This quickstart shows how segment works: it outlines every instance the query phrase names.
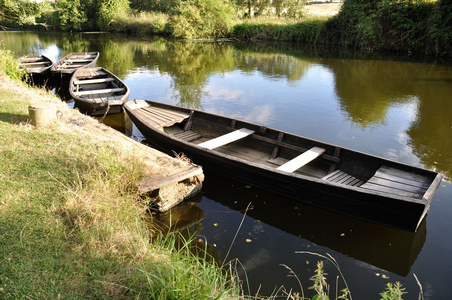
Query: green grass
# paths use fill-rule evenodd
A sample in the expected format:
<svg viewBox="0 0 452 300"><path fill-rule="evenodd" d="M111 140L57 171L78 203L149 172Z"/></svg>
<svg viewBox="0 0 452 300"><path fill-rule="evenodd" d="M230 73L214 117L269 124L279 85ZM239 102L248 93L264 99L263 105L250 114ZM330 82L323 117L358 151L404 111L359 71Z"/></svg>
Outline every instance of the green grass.
<svg viewBox="0 0 452 300"><path fill-rule="evenodd" d="M141 175L144 165L139 154L103 140L100 136L84 134L74 124L62 118L44 128L35 129L28 122L28 106L34 101L54 102L65 117L70 112L66 105L49 93L31 88L8 78L4 71L12 65L0 64L0 157L0 263L0 299L125 299L134 298L187 299L191 297L197 299L225 298L238 293L229 283L231 278L219 267L175 250L174 239L166 238L164 243L149 243L159 237L144 219L146 208L136 196L134 187ZM0 56L11 55L0 50ZM203 280L197 280L203 272Z"/></svg>

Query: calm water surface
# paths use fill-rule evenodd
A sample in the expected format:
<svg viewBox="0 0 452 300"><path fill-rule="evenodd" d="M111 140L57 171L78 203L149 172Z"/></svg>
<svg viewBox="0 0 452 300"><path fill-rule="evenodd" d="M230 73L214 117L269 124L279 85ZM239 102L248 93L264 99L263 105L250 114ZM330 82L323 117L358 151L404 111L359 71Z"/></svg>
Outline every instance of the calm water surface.
<svg viewBox="0 0 452 300"><path fill-rule="evenodd" d="M418 299L419 288L413 273L419 278L426 299L450 299L452 271L452 187L449 182L452 176L452 67L447 65L357 58L332 54L320 55L314 51L295 49L287 45L272 47L247 46L222 43L178 42L160 39L140 40L106 34L82 34L72 35L25 32L0 32L0 41L19 56L32 52L46 55L55 61L71 51L101 51L98 65L105 67L124 79L131 89L130 99L148 99L207 111L238 118L406 163L442 172L447 176L434 198L430 211L416 234L361 221L303 205L235 181L207 173L202 195L195 199L198 203L188 209L180 208L185 223L199 222L189 229L205 237L212 251L220 261L238 258L246 270L245 292L266 294L283 285L289 290L300 291L298 283L285 266L289 267L300 279L306 296L312 297L311 278L320 257L305 252L331 255L337 260L355 299L377 299L387 282L400 281L409 293L403 299ZM337 269L327 260L325 267L331 287L331 299L335 296ZM340 281L339 290L345 287ZM135 129L132 134L140 136ZM114 116L109 122L116 122ZM250 203L250 209L244 213Z"/></svg>

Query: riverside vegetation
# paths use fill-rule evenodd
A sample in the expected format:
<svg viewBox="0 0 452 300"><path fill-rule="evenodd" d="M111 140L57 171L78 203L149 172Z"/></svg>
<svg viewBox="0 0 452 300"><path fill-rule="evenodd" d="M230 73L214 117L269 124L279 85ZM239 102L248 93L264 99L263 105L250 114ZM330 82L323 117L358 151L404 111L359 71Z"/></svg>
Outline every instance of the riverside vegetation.
<svg viewBox="0 0 452 300"><path fill-rule="evenodd" d="M207 242L193 234L186 236L179 233L171 233L164 236L144 221L148 207L134 194L134 184L140 178L144 165L139 152L131 152L126 145L115 145L105 142L99 134L87 135L74 130L75 126L99 126L96 120L84 117L49 92L25 86L20 80L25 75L18 70L18 62L9 50L0 50L0 128L2 143L0 147L0 236L2 243L0 250L0 299L30 298L97 299L109 298L122 299L136 298L159 299L261 299L260 295L246 296L236 270L240 263L233 261L225 264L215 263L215 259L208 254ZM60 118L48 127L36 129L29 124L27 109L30 104L37 101L51 102L58 106ZM323 261L331 261L341 274L338 264L332 257L311 253L322 258L313 277L314 299L329 299L329 288L323 268ZM405 289L398 283L388 283L385 291L380 294L383 299L401 299ZM274 294L284 294L287 299L306 299L300 282L300 292L287 291L282 286ZM334 299L353 299L347 288L336 294ZM297 278L295 273L287 266L290 275Z"/></svg>
<svg viewBox="0 0 452 300"><path fill-rule="evenodd" d="M452 56L452 0L348 0L343 2L342 8L337 15L329 18L309 17L305 13L306 0L164 0L154 1L132 0L63 0L38 3L26 0L0 0L0 23L3 29L11 28L43 28L70 31L89 31L102 30L114 32L125 32L143 36L158 35L189 39L198 38L217 38L224 37L241 39L289 41L298 43L314 45L324 45L337 48L371 51L387 51L403 55L430 56L448 59Z"/></svg>

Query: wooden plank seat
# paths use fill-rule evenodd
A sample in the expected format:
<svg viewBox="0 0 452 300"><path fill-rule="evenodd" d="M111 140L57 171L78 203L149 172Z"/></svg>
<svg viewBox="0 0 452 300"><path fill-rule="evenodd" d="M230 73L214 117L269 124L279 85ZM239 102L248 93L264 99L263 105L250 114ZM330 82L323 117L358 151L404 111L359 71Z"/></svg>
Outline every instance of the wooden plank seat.
<svg viewBox="0 0 452 300"><path fill-rule="evenodd" d="M110 77L106 78L91 79L83 80L75 80L74 83L76 85L89 84L102 83L115 81L115 79Z"/></svg>
<svg viewBox="0 0 452 300"><path fill-rule="evenodd" d="M109 93L122 92L126 90L123 88L111 88L109 89L94 90L80 91L74 92L74 95L79 96L97 94L105 94Z"/></svg>
<svg viewBox="0 0 452 300"><path fill-rule="evenodd" d="M338 169L333 172L323 177L322 179L328 181L339 184L360 187L364 182L357 178Z"/></svg>
<svg viewBox="0 0 452 300"><path fill-rule="evenodd" d="M360 187L371 190L391 193L399 195L421 199L424 194L427 190L430 184L430 180L426 177L386 166L381 166L376 172L376 174Z"/></svg>
<svg viewBox="0 0 452 300"><path fill-rule="evenodd" d="M277 170L288 172L292 173L293 172L297 170L303 166L307 164L321 155L326 151L324 148L317 147L313 147L298 156L278 167Z"/></svg>
<svg viewBox="0 0 452 300"><path fill-rule="evenodd" d="M206 149L210 149L211 150L216 148L230 143L244 138L254 133L254 132L255 131L244 128L242 128L223 135L207 141L199 144L197 145L199 146Z"/></svg>

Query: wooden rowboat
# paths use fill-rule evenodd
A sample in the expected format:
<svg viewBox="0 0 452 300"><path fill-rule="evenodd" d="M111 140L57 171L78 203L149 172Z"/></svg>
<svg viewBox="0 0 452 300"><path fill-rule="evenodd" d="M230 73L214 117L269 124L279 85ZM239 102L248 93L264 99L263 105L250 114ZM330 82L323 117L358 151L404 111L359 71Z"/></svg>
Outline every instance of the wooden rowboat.
<svg viewBox="0 0 452 300"><path fill-rule="evenodd" d="M310 139L251 123L194 110L143 100L134 100L125 104L125 110L133 122L151 145L165 152L182 152L197 164L201 164L206 169L290 198L358 218L410 231L416 231L427 212L433 197L444 176L440 173L415 167L319 141Z"/></svg>
<svg viewBox="0 0 452 300"><path fill-rule="evenodd" d="M69 84L69 91L72 99L74 99L76 107L78 107L81 111L90 115L102 115L106 113L117 113L123 111L123 103L128 100L130 91L127 85L115 75L106 69L104 68L99 67L95 68L78 68L73 74Z"/></svg>
<svg viewBox="0 0 452 300"><path fill-rule="evenodd" d="M68 54L53 65L50 71L55 74L72 74L76 69L81 68L86 68L95 67L99 56L99 52L74 52Z"/></svg>
<svg viewBox="0 0 452 300"><path fill-rule="evenodd" d="M65 56L54 64L51 69L54 84L56 88L56 93L64 100L70 100L71 97L69 91L69 82L73 74L77 69L82 68L91 68L95 67L99 56L99 52L74 52Z"/></svg>
<svg viewBox="0 0 452 300"><path fill-rule="evenodd" d="M43 55L27 55L19 59L19 68L25 70L30 76L32 86L33 85L43 87L45 86L50 88L51 70L50 70L54 63L47 57Z"/></svg>

